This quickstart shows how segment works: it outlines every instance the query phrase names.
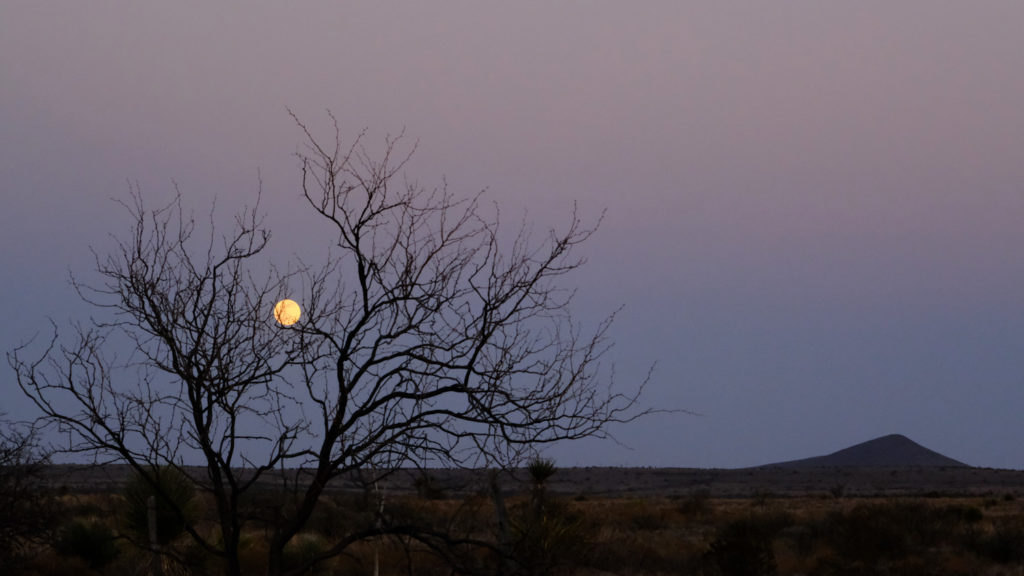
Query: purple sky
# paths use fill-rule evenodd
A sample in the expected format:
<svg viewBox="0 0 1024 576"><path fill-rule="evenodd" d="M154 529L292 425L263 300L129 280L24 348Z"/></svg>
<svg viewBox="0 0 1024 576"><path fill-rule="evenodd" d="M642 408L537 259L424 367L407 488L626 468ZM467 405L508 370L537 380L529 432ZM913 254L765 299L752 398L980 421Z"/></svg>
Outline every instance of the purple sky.
<svg viewBox="0 0 1024 576"><path fill-rule="evenodd" d="M658 416L614 431L627 447L591 441L550 450L561 465L743 466L816 455L889 433L901 433L948 456L979 466L1024 468L1024 46L1022 2L645 2L388 3L282 2L206 2L14 1L0 6L0 260L7 317L0 331L4 351L56 320L87 314L65 282L68 271L90 272L89 244L102 248L127 225L109 198L125 196L129 179L155 197L165 197L176 180L191 207L203 212L215 195L224 214L253 199L260 172L279 254L305 249L295 152L303 139L285 111L292 108L315 130L327 128L326 108L335 112L347 134L368 127L372 143L403 129L420 147L408 173L427 186L446 178L452 191L469 194L485 187L509 215L523 212L543 225L561 223L575 199L590 217L607 208L604 226L588 248L589 265L580 275L579 316L595 319L625 303L615 334L617 371L625 385L659 362L646 403L694 410L704 416ZM0 382L0 409L18 417L31 414L8 373Z"/></svg>

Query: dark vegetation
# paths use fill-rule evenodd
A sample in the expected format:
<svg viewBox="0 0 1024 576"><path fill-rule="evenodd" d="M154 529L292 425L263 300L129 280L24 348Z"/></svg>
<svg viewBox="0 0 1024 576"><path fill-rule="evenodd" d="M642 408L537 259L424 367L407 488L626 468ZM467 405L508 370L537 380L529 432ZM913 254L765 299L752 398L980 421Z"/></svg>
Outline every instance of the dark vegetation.
<svg viewBox="0 0 1024 576"><path fill-rule="evenodd" d="M44 487L43 476L48 459L40 447L34 430L0 421L0 567L18 567L25 559L24 552L52 536L51 529L56 521L57 508L51 495Z"/></svg>
<svg viewBox="0 0 1024 576"><path fill-rule="evenodd" d="M705 488L681 489L671 494L636 497L558 492L550 489L560 473L550 461L537 460L516 473L516 483L505 483L499 507L487 482L455 491L446 489L442 473L434 473L430 490L395 490L386 485L358 490L329 491L304 530L285 548L284 566L300 566L355 526L372 526L381 517L380 492L385 493L383 515L393 525L411 524L448 535L445 540L429 540L416 535L390 534L354 544L348 552L312 566L303 574L430 575L436 574L581 575L613 574L778 575L936 575L1019 574L1024 567L1024 499L1016 492L981 494L921 494L913 496L839 496L829 491L780 498L764 492L745 497L722 497ZM51 528L15 546L20 563L3 566L2 573L45 575L211 574L219 570L218 558L198 547L173 518L158 513L161 550L155 553L138 521L148 498L144 484L129 482L120 489L89 493L52 491L45 497L61 514L50 517ZM266 551L273 529L279 493L261 490L241 505L249 516L262 519L248 524L241 537L241 569L248 574L264 574ZM180 494L180 508L191 510L198 530L216 530L211 498L188 490L186 477L166 475L167 492Z"/></svg>

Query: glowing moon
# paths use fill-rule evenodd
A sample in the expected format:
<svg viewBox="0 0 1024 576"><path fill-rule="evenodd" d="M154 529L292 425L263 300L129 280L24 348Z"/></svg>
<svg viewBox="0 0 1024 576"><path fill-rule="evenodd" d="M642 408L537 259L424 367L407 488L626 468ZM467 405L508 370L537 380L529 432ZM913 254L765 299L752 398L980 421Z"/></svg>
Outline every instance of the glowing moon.
<svg viewBox="0 0 1024 576"><path fill-rule="evenodd" d="M274 308L274 317L279 324L286 326L294 325L299 319L301 314L301 310L298 304L294 301L290 299L285 299L278 302Z"/></svg>

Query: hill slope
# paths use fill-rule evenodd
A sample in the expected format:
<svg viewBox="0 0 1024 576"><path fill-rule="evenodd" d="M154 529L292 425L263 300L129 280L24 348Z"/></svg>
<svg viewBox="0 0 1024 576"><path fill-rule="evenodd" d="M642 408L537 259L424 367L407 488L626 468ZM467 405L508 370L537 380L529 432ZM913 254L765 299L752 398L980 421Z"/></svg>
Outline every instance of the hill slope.
<svg viewBox="0 0 1024 576"><path fill-rule="evenodd" d="M903 435L891 434L843 449L827 455L766 465L761 467L803 468L826 467L890 468L913 467L968 467L968 465L933 451L918 444Z"/></svg>

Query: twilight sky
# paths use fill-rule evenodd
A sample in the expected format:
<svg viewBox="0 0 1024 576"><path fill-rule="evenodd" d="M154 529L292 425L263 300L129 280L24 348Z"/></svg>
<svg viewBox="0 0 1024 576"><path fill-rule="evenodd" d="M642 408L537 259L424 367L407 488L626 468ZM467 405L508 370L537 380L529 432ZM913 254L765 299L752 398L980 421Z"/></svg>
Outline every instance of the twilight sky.
<svg viewBox="0 0 1024 576"><path fill-rule="evenodd" d="M279 257L312 248L303 230L312 217L300 204L295 153L303 139L285 108L325 135L331 109L348 135L367 127L371 144L402 130L420 144L408 176L467 195L484 188L513 220L524 212L541 226L561 224L576 200L586 217L608 212L579 275L578 316L593 320L625 304L615 329L617 374L626 386L658 362L645 404L689 409L702 415L661 415L612 430L623 444L589 441L550 449L560 465L745 466L822 454L885 434L898 432L949 456L977 466L1024 468L1024 40L1024 2L1008 1L682 2L347 3L55 1L1 0L0 5L0 289L7 311L0 335L4 352L56 321L88 316L66 282L68 271L89 277L92 245L101 250L128 225L110 198L125 198L131 180L151 198L166 198L177 181L188 205L201 214L216 196L219 215L253 201L260 176ZM33 414L7 372L0 380L0 410L19 418Z"/></svg>

